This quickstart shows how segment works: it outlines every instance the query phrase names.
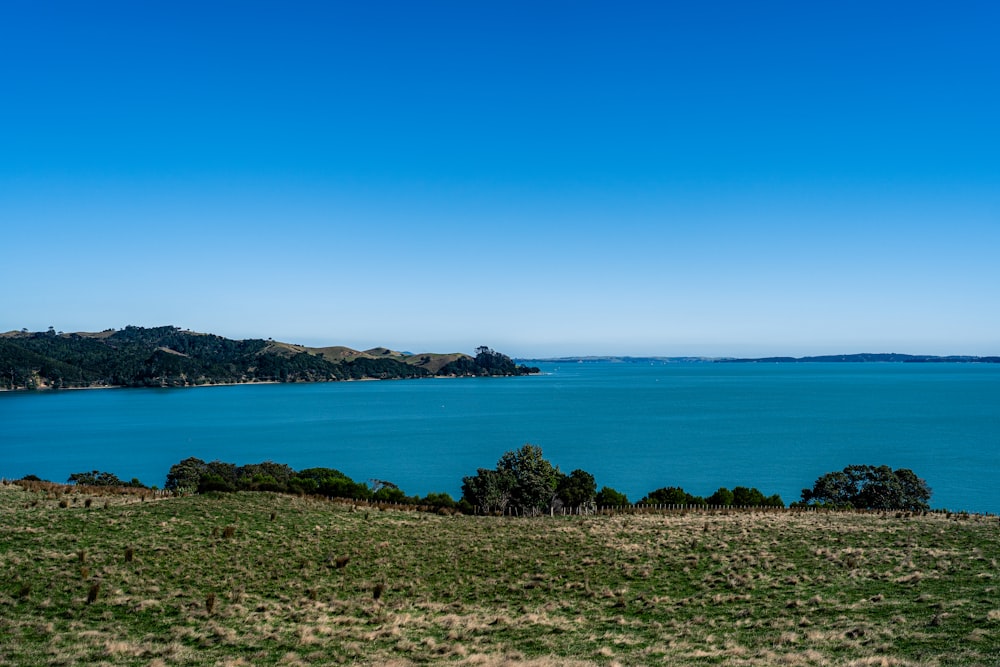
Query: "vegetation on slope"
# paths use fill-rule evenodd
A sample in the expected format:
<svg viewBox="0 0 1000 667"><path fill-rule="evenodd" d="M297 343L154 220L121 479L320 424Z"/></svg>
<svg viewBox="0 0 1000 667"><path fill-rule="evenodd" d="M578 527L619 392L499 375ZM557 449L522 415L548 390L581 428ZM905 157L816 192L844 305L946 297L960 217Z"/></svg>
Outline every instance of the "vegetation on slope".
<svg viewBox="0 0 1000 667"><path fill-rule="evenodd" d="M195 333L170 326L151 328L129 326L121 330L107 330L99 334L43 332L10 332L0 336L0 388L13 389L93 387L97 386L160 387L246 382L305 382L359 379L392 379L429 377L433 375L517 375L538 371L513 364L507 356L480 347L475 358L464 355L406 355L382 348L359 352L342 347L314 348L258 339L232 340L210 334Z"/></svg>
<svg viewBox="0 0 1000 667"><path fill-rule="evenodd" d="M476 376L507 376L524 375L539 372L538 368L515 364L510 358L487 347L484 346L477 348L475 358L462 357L446 365L440 370L438 374Z"/></svg>
<svg viewBox="0 0 1000 667"><path fill-rule="evenodd" d="M998 590L1000 539L995 518L932 515L907 517L813 511L752 513L689 511L666 514L565 517L543 520L421 514L266 493L211 494L142 501L139 495L94 495L90 489L37 486L37 491L3 483L0 496L0 663L14 667L43 664L159 665L460 664L610 665L614 664L747 665L987 665L1000 661L1000 596Z"/></svg>

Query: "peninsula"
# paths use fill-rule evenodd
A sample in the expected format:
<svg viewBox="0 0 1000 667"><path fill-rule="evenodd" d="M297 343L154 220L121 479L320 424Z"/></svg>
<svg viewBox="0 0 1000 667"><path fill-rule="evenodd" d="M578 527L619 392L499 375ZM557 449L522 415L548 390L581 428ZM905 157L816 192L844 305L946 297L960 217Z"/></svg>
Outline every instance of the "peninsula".
<svg viewBox="0 0 1000 667"><path fill-rule="evenodd" d="M13 331L0 334L0 390L118 387L171 387L262 382L317 382L347 380L421 378L440 376L509 376L536 373L539 369L515 364L510 358L485 346L477 348L475 356L462 353L404 353L381 347L360 351L341 346L313 347L262 339L232 340L217 335L188 331L170 325L152 328L128 326L121 330L109 329L96 333L78 333Z"/></svg>

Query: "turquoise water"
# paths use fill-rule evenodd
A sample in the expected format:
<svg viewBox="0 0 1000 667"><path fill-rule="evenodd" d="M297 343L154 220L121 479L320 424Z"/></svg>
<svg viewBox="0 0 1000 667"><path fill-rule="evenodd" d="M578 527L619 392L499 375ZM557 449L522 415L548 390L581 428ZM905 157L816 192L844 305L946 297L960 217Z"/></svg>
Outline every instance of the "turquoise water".
<svg viewBox="0 0 1000 667"><path fill-rule="evenodd" d="M852 464L882 464L913 469L933 487L933 507L1000 513L995 481L1000 469L1000 365L956 364L541 364L544 375L519 378L445 379L288 385L260 385L148 390L132 389L0 394L0 477L15 478L30 474L61 482L74 472L100 469L162 487L169 466L189 456L246 464L272 459L300 469L315 466L336 467L360 482L373 478L391 480L412 495L446 490L457 498L463 476L493 465L504 452L529 442L541 446L547 458L566 472L579 467L636 501L649 490L674 485L704 496L723 486L755 486L790 503L821 474Z"/></svg>

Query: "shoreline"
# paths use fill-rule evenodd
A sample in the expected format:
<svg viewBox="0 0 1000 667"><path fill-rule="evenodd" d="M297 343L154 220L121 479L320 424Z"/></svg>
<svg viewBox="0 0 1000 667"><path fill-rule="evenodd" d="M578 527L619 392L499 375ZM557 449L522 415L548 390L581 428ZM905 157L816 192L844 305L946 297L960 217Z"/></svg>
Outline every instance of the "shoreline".
<svg viewBox="0 0 1000 667"><path fill-rule="evenodd" d="M265 384L295 384L271 380L262 380L260 381L246 381L226 383L220 382L196 384L188 384L177 386L139 386L117 385L100 385L68 387L54 387L47 385L31 388L0 388L0 393L41 392L51 392L74 391L129 389L185 389L189 388Z"/></svg>
<svg viewBox="0 0 1000 667"><path fill-rule="evenodd" d="M258 385L299 384L303 385L350 382L371 382L421 380L450 379L485 377L497 378L535 376L545 375L543 372L527 374L523 376L509 375L476 376L468 375L433 375L421 377L381 378L370 377L307 381L299 381L259 380L232 382L209 382L197 384L145 386L111 385L96 385L81 387L55 387L44 385L32 388L12 388L0 387L0 393L60 392L65 391L150 389L190 389L204 387L216 387Z"/></svg>

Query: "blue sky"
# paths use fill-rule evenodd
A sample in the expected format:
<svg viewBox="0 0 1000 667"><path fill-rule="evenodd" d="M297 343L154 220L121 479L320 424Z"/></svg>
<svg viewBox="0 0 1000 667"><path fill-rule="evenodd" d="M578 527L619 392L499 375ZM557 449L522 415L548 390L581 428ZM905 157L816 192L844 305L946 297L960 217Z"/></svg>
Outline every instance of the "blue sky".
<svg viewBox="0 0 1000 667"><path fill-rule="evenodd" d="M268 337L306 344L468 352L481 343L518 356L589 354L744 355L879 352L1000 354L1000 39L1000 6L992 2L472 3L46 2L13 0L0 5L0 221L4 275L0 285L0 329L79 331L170 324L236 338Z"/></svg>

